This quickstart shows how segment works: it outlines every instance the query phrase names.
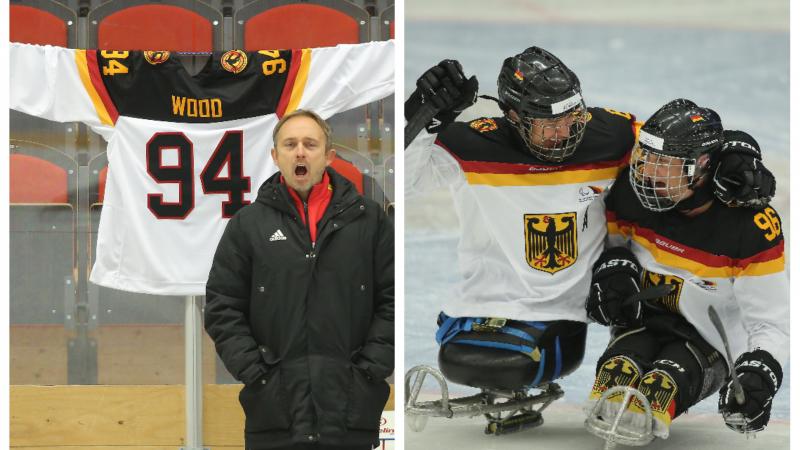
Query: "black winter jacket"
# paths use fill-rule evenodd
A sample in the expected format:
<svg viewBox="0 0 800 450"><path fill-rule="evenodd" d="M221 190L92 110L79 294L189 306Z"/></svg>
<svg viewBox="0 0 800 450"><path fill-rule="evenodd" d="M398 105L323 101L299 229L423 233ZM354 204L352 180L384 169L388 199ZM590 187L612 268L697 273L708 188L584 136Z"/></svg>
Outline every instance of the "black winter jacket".
<svg viewBox="0 0 800 450"><path fill-rule="evenodd" d="M317 241L313 248L309 233L277 173L260 187L256 202L241 209L229 222L218 246L208 280L204 325L228 371L245 384L238 397L246 415L245 435L246 447L269 448L305 443L344 446L377 444L380 417L390 390L384 379L392 373L394 362L394 241L392 224L378 204L359 196L352 184L329 167L328 172L333 188L332 200L319 223Z"/></svg>

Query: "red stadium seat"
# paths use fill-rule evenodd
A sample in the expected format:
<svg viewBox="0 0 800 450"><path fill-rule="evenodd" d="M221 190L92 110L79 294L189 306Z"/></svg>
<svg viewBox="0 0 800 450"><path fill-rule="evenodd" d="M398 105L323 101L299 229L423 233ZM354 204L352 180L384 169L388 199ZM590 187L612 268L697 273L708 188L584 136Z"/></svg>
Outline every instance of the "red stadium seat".
<svg viewBox="0 0 800 450"><path fill-rule="evenodd" d="M343 43L353 43L366 42L369 38L368 34L369 24L369 12L349 2L326 0L298 1L294 0L277 0L270 2L253 2L245 6L235 13L234 22L234 47L250 50L299 48L333 46Z"/></svg>
<svg viewBox="0 0 800 450"><path fill-rule="evenodd" d="M11 324L44 324L65 323L66 309L75 302L75 285L74 274L76 269L75 236L75 213L77 204L77 163L64 153L38 144L12 140L10 159L10 195L9 234L10 272L10 320Z"/></svg>
<svg viewBox="0 0 800 450"><path fill-rule="evenodd" d="M50 149L38 144L11 140L12 149L10 157L10 204L69 204L76 207L77 189L77 164L68 156L54 149Z"/></svg>
<svg viewBox="0 0 800 450"><path fill-rule="evenodd" d="M361 171L353 164L343 159L337 155L331 166L335 171L346 178L354 184L359 194L364 195L364 177Z"/></svg>
<svg viewBox="0 0 800 450"><path fill-rule="evenodd" d="M64 5L50 0L12 0L9 11L9 21L10 41L43 45L52 45L64 47L74 47L77 39L77 18L75 13Z"/></svg>
<svg viewBox="0 0 800 450"><path fill-rule="evenodd" d="M222 48L222 16L220 12L202 2L190 0L169 0L154 2L143 0L111 0L90 11L88 15L89 29L88 48L131 50L163 50L193 52L207 52Z"/></svg>

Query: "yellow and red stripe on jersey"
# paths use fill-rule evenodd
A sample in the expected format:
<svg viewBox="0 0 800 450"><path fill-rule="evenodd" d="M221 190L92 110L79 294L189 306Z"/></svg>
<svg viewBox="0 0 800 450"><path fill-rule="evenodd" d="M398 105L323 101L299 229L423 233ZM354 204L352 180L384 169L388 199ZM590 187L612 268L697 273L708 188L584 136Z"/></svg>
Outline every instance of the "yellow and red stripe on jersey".
<svg viewBox="0 0 800 450"><path fill-rule="evenodd" d="M554 166L519 163L472 161L463 160L445 146L442 142L437 140L436 144L448 151L457 161L464 172L468 183L475 185L506 186L532 186L577 184L603 180L615 180L618 174L628 163L629 153L619 160L604 161L588 163L568 164Z"/></svg>
<svg viewBox="0 0 800 450"><path fill-rule="evenodd" d="M92 101L101 123L108 125L114 125L119 117L119 114L103 82L99 69L97 58L97 50L81 50L75 50L75 57L76 63L81 80L87 93Z"/></svg>
<svg viewBox="0 0 800 450"><path fill-rule="evenodd" d="M608 233L627 236L647 250L659 264L686 270L700 277L717 277L754 276L765 275L782 272L785 264L783 239L774 246L747 258L739 259L715 254L688 246L661 235L653 230L625 220L618 220L613 212L607 211Z"/></svg>
<svg viewBox="0 0 800 450"><path fill-rule="evenodd" d="M292 54L290 67L278 105L276 113L279 118L297 109L302 97L308 78L311 61L311 49L307 48L298 50L292 50Z"/></svg>

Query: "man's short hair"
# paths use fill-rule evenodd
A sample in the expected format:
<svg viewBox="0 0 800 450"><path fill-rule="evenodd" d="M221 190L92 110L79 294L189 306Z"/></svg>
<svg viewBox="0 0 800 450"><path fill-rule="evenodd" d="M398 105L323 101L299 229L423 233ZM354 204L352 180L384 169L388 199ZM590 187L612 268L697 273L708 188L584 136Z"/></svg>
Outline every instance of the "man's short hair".
<svg viewBox="0 0 800 450"><path fill-rule="evenodd" d="M323 131L325 138L325 149L326 151L332 148L331 132L331 128L323 118L316 113L310 110L298 109L283 116L275 126L273 132L273 144L276 149L277 147L277 137L280 130L287 121L295 117L302 116L311 118L320 126Z"/></svg>

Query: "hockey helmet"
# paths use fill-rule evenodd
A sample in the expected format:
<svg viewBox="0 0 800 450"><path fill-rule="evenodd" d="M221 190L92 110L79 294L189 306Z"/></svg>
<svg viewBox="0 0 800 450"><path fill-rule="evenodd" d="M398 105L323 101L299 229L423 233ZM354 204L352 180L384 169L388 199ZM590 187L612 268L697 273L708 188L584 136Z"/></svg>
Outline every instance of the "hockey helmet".
<svg viewBox="0 0 800 450"><path fill-rule="evenodd" d="M588 117L578 78L569 68L554 55L547 51L538 47L530 47L519 54L505 59L498 80L498 94L501 105L510 121L514 124L523 140L534 155L543 160L559 162L569 157L575 152L583 137ZM510 115L509 110L514 111L515 115Z"/></svg>
<svg viewBox="0 0 800 450"><path fill-rule="evenodd" d="M697 106L694 102L684 99L676 99L663 106L644 123L639 132L637 145L631 155L629 180L640 202L645 208L655 211L665 211L673 208L682 200L690 196L689 191L693 190L706 171L710 163L710 153L723 145L723 128L719 115L711 109Z"/></svg>

